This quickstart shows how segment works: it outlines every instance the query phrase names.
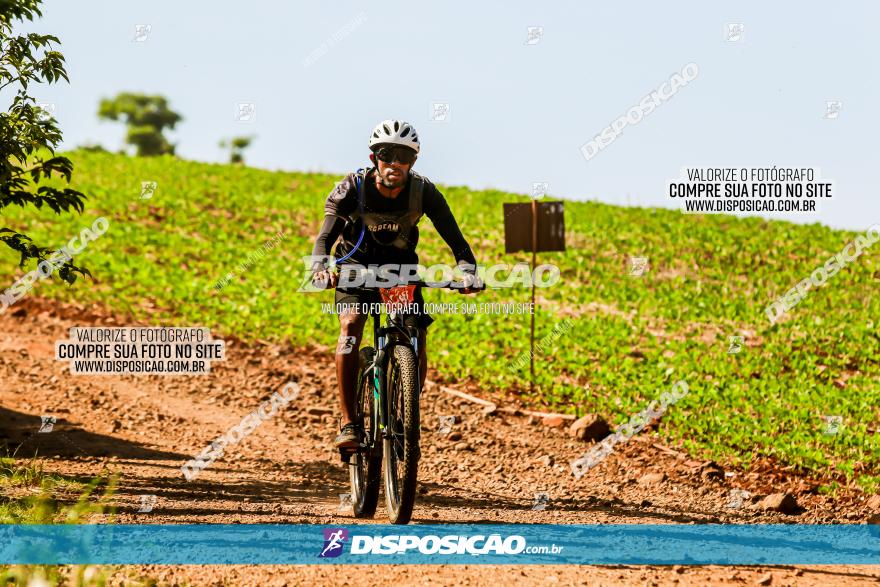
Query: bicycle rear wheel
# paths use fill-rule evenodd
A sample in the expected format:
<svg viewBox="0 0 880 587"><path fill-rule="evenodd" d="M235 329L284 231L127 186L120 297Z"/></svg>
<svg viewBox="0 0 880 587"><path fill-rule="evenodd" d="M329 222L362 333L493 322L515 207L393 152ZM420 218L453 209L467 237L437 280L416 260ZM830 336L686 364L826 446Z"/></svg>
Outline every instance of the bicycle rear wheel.
<svg viewBox="0 0 880 587"><path fill-rule="evenodd" d="M378 432L378 415L375 411L373 370L366 372L373 362L376 350L371 347L364 347L359 351L360 369L357 387L357 405L356 422L360 422L365 432L364 442L367 448L354 454L349 462L349 468L354 515L358 518L372 518L377 507L380 485L382 450Z"/></svg>
<svg viewBox="0 0 880 587"><path fill-rule="evenodd" d="M387 373L387 394L389 421L389 433L383 441L383 448L385 463L385 493L389 519L393 524L407 524L411 518L416 495L417 483L417 467L420 454L419 449L419 439L420 435L418 385L415 353L412 348L402 345L395 345L389 361Z"/></svg>

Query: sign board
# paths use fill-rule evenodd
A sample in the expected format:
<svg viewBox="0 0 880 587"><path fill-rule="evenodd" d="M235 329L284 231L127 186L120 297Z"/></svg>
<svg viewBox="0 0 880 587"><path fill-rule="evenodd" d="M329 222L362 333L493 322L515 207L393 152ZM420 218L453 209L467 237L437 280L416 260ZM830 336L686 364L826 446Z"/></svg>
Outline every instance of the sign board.
<svg viewBox="0 0 880 587"><path fill-rule="evenodd" d="M534 206L537 211L537 246L534 252L551 251L565 251L564 202L560 201L552 202L504 203L505 253L511 253L521 251L533 252L533 224L532 211Z"/></svg>

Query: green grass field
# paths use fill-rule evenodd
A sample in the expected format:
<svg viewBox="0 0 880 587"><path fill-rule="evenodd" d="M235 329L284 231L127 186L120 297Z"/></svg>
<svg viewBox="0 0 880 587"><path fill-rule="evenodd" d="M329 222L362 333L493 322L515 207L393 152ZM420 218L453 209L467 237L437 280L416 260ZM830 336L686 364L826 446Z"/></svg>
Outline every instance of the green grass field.
<svg viewBox="0 0 880 587"><path fill-rule="evenodd" d="M873 491L880 480L878 429L880 418L880 340L874 320L880 319L880 299L875 295L880 269L878 244L806 297L782 322L770 326L763 309L853 239L856 233L809 225L714 215L698 216L660 209L624 208L590 202L566 202L567 252L539 254L539 262L559 264L563 281L539 292L536 336L539 340L568 318L574 325L536 358L536 395L528 396L528 364L511 374L507 366L528 348L529 316L437 316L429 341L431 364L448 380L472 379L492 392L509 391L533 405L575 412L594 411L622 424L681 378L688 382L690 394L668 410L658 430L663 440L697 455L745 466L755 457L773 457L782 464L841 475ZM80 151L68 153L76 165L72 186L89 195L85 214L57 216L49 210L4 209L4 225L27 233L45 246L60 246L103 214L111 228L77 257L95 276L69 287L58 280L39 282L30 295L103 304L157 324L201 325L243 338L336 346L336 317L321 314L321 302L332 302L332 293L297 294L303 271L302 255L309 255L322 217L324 198L342 176L279 172L162 158L138 158ZM529 201L525 195L440 186L481 264L528 262L531 254L504 254L502 202ZM529 288L490 290L473 299L442 291L426 293L427 301L529 302ZM422 264L453 263L452 256L425 218L419 250ZM281 230L286 237L244 273L217 292L214 285ZM2 248L0 271L4 290L22 273L15 252ZM651 266L641 278L629 275L630 256L648 256ZM728 353L728 336L744 334L747 345L737 354ZM838 434L824 434L826 414L844 418ZM158 182L153 198L140 200L142 180Z"/></svg>
<svg viewBox="0 0 880 587"><path fill-rule="evenodd" d="M36 524L87 523L94 514L113 513L113 508L107 501L114 491L116 480L109 475L103 475L90 480L45 473L36 458L29 461L8 457L0 457L0 486L5 498L0 500L0 524Z"/></svg>

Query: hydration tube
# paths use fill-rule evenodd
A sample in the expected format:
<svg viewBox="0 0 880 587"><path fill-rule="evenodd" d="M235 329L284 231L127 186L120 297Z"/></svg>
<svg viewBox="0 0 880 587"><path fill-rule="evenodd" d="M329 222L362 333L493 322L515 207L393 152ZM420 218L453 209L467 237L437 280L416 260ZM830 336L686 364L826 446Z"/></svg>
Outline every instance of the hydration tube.
<svg viewBox="0 0 880 587"><path fill-rule="evenodd" d="M357 242L353 249L348 253L339 259L332 262L332 265L335 266L352 256L357 251L363 240L365 232L365 224L363 220L363 217L361 213L362 230ZM362 214L363 212L363 205L361 201L360 177L360 173L363 169L361 168L357 170L355 181L358 197L358 204Z"/></svg>

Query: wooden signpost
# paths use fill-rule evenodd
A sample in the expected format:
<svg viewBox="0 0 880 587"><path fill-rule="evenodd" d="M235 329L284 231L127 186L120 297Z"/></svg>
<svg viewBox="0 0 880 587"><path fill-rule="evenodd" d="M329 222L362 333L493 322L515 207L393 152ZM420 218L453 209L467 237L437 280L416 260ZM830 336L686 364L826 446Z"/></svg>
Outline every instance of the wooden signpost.
<svg viewBox="0 0 880 587"><path fill-rule="evenodd" d="M563 201L541 202L534 199L529 203L504 203L505 253L511 253L522 251L532 251L531 273L534 277L537 251L565 251L564 206ZM534 368L535 314L535 284L533 278L531 298L532 304L530 346L530 392L534 391L535 373Z"/></svg>

